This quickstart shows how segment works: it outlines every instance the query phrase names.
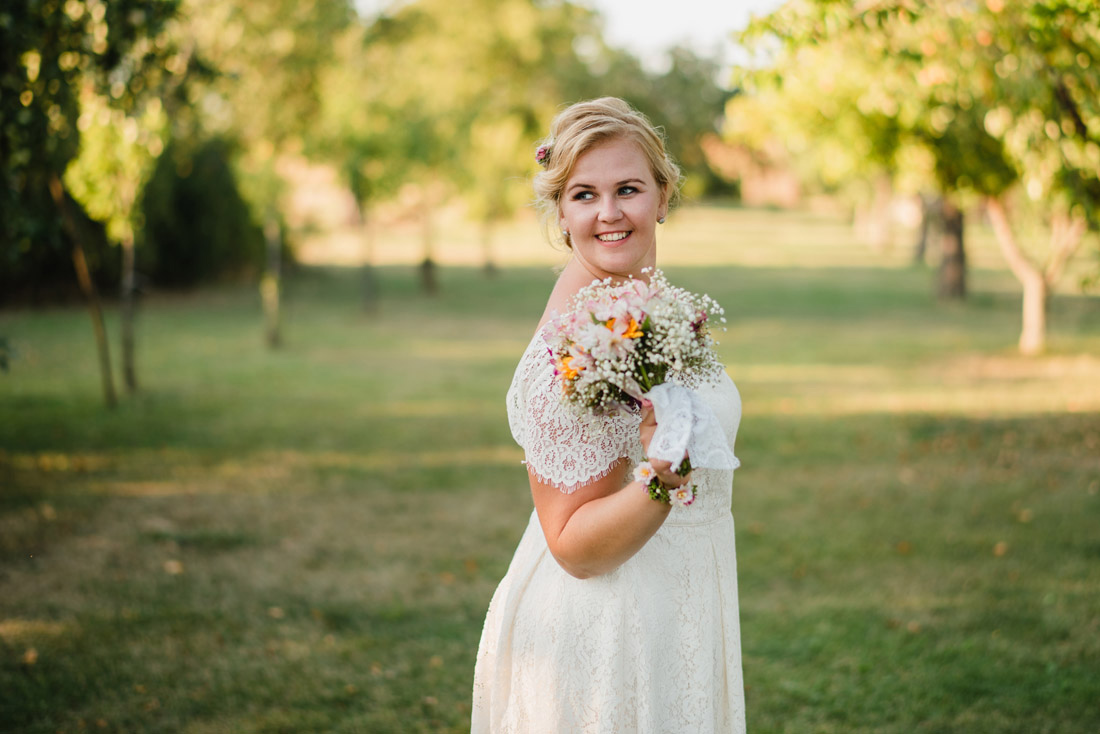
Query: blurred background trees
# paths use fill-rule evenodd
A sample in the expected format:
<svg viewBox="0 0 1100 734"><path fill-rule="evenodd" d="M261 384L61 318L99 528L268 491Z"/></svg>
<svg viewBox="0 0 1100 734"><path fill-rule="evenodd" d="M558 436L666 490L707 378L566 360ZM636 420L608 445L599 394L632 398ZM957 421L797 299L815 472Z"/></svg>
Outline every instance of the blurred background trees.
<svg viewBox="0 0 1100 734"><path fill-rule="evenodd" d="M64 260L56 254L68 250L91 315L98 348L104 396L110 406L115 400L109 353L98 296L89 263L85 218L67 188L77 184L73 192L116 241L125 242L121 274L123 301L132 303L134 207L148 159L161 151L146 133L160 125L158 95L172 88L173 67L165 61L173 51L166 30L178 7L174 0L104 2L100 0L15 4L0 12L0 160L5 184L0 191L0 260L5 266L0 282L6 292L21 285L28 274L49 278L51 268ZM132 350L125 349L127 384L133 384ZM132 345L131 319L124 319L123 344ZM75 158L79 164L66 174ZM82 145L81 132L89 132Z"/></svg>
<svg viewBox="0 0 1100 734"><path fill-rule="evenodd" d="M1034 3L891 0L868 5L809 0L791 3L750 25L739 37L757 60L737 76L743 93L729 103L727 135L761 150L778 141L804 176L829 188L866 187L870 181L883 181L884 200L892 189L932 192L939 206L926 207L926 216L936 211L943 231L939 292L947 297L965 295L962 211L979 204L988 214L1000 246L1024 293L1020 351L1034 354L1044 348L1047 295L1089 229L1096 230L1100 194L1100 5L1084 0L1044 0ZM1050 242L1027 247L1017 241L1015 222L1027 209L1043 221Z"/></svg>
<svg viewBox="0 0 1100 734"><path fill-rule="evenodd" d="M486 272L493 272L493 229L525 205L534 144L563 103L601 94L623 95L669 130L677 155L697 177L693 194L719 186L697 144L702 134L716 132L725 99L716 63L680 49L665 73L648 73L632 55L605 44L599 14L572 2L420 0L362 14L350 2L177 0L107 3L97 0L51 0L0 12L4 59L2 115L5 186L0 281L5 298L28 298L71 280L69 259L58 254L73 247L78 233L103 226L103 235L83 237L76 257L85 287L122 283L126 384L134 386L132 297L139 281L155 287L179 287L228 276L260 276L269 345L279 343L280 274L292 244L287 242L286 197L303 162L334 167L359 205L370 302L372 211L380 204L394 205L421 223L423 288L436 288L437 210L460 200L481 225ZM58 225L62 205L72 223L66 236ZM49 182L56 179L59 199L50 194Z"/></svg>
<svg viewBox="0 0 1100 734"><path fill-rule="evenodd" d="M955 299L966 295L965 213L987 216L1023 292L1022 351L1042 350L1049 292L1098 219L1100 153L1100 8L1085 0L1044 0L1034 3L890 0L871 5L799 0L753 22L736 36L747 60L731 77L715 59L679 47L658 71L604 40L601 15L584 5L558 0L428 0L367 6L350 2L211 0L50 0L1 11L0 148L6 185L0 193L0 299L41 297L76 271L91 304L95 286L120 284L125 317L137 286L184 287L227 276L259 279L269 345L279 344L280 278L298 232L287 220L287 201L306 166L329 168L356 203L367 306L378 294L372 243L386 217L419 223L422 289L435 290L442 208L456 206L480 225L484 270L495 271L494 231L527 204L534 144L563 104L605 94L621 95L666 129L673 153L688 174L688 197L742 196L745 203L798 203L787 193L761 199L751 189L744 170L780 172L783 181L849 206L862 238L880 250L890 241L891 207L902 196L924 202L923 228L939 245L938 294ZM1037 221L1050 242L1040 245L1019 223ZM125 348L127 384L134 385L132 348ZM123 343L132 344L132 317L126 317Z"/></svg>

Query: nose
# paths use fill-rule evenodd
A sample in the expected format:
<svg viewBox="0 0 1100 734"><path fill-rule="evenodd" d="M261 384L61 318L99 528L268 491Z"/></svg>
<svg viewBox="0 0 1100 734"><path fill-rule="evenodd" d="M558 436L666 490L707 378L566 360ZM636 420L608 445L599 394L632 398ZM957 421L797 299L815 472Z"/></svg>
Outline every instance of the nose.
<svg viewBox="0 0 1100 734"><path fill-rule="evenodd" d="M599 211L599 217L600 221L610 223L618 220L621 216L621 211L617 200L613 197L604 197L601 203Z"/></svg>

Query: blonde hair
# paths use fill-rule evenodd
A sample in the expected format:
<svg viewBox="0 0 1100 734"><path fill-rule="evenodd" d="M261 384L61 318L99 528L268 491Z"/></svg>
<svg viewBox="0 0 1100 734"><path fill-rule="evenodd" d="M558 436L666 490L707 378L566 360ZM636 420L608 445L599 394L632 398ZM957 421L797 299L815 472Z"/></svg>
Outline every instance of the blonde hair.
<svg viewBox="0 0 1100 734"><path fill-rule="evenodd" d="M614 97L603 97L573 104L558 114L551 124L549 136L539 144L549 150L548 160L544 170L536 174L533 181L536 207L543 223L550 231L557 215L562 193L579 157L598 145L611 139L624 138L636 142L648 160L655 181L667 194L670 208L678 201L681 171L667 153L663 135L646 117L621 99Z"/></svg>

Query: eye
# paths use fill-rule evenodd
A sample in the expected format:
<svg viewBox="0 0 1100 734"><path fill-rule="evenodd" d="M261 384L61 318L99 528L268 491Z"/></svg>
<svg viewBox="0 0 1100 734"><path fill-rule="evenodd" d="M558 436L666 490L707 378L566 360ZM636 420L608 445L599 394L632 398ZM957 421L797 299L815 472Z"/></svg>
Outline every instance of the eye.
<svg viewBox="0 0 1100 734"><path fill-rule="evenodd" d="M580 191L571 198L576 201L585 201L590 200L594 198L594 194L590 191Z"/></svg>
<svg viewBox="0 0 1100 734"><path fill-rule="evenodd" d="M635 187L630 185L619 187L618 194L624 196L632 194L637 193L638 189Z"/></svg>

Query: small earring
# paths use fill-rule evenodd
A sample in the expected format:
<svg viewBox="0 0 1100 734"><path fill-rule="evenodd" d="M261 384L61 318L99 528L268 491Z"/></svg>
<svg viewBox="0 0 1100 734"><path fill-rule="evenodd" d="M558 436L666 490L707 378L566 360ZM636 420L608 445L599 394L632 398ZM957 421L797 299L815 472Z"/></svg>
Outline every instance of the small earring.
<svg viewBox="0 0 1100 734"><path fill-rule="evenodd" d="M563 237L568 238L570 234L568 230L563 228L561 231Z"/></svg>
<svg viewBox="0 0 1100 734"><path fill-rule="evenodd" d="M661 224L665 223L665 216L662 216L657 219L657 222Z"/></svg>

